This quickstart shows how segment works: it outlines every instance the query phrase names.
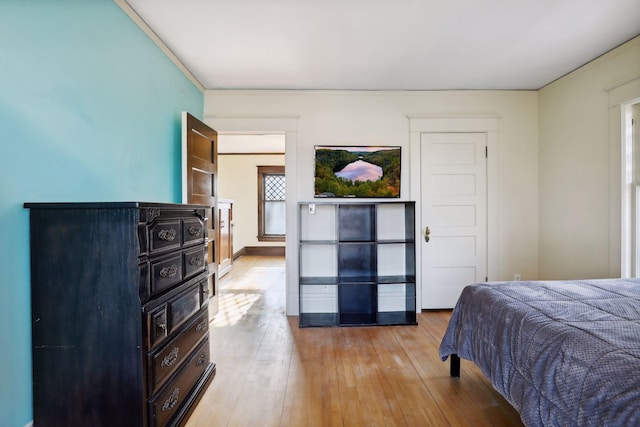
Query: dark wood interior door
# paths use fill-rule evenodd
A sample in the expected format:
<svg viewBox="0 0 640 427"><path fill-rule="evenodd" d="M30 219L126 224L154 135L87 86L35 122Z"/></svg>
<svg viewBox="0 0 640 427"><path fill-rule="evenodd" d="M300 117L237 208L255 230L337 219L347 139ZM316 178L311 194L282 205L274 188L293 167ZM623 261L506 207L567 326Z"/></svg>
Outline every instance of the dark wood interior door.
<svg viewBox="0 0 640 427"><path fill-rule="evenodd" d="M218 310L218 277L216 260L217 242L218 238L217 223L217 136L217 132L185 111L182 116L183 124L183 192L183 202L207 206L208 253L209 297L210 295L209 310L211 316L215 315Z"/></svg>

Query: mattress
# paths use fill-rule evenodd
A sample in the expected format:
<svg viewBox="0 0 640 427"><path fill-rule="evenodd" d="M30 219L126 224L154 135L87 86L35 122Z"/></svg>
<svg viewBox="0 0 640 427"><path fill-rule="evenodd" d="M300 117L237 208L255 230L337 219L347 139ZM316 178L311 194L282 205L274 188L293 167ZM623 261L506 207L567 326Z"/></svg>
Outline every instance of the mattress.
<svg viewBox="0 0 640 427"><path fill-rule="evenodd" d="M640 279L602 279L575 281L502 282L483 283L466 286L457 302L439 350L442 360L453 354L472 361L480 368L496 389L520 414L525 426L640 426Z"/></svg>

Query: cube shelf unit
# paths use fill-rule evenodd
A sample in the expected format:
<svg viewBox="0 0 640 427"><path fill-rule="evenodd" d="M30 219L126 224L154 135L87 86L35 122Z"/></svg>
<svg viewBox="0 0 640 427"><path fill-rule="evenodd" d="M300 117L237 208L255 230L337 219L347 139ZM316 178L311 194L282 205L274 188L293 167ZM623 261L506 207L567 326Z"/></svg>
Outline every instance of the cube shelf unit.
<svg viewBox="0 0 640 427"><path fill-rule="evenodd" d="M298 202L300 327L387 325L416 325L415 232L415 201L347 202L323 202Z"/></svg>

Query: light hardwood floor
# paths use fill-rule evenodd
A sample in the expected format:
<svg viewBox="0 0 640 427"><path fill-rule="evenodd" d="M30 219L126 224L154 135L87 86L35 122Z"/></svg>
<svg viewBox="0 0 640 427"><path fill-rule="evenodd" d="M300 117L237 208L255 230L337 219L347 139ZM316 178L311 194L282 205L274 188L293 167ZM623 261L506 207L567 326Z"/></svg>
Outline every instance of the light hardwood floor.
<svg viewBox="0 0 640 427"><path fill-rule="evenodd" d="M468 361L462 360L461 378L450 378L449 365L438 358L438 347L450 315L449 311L424 312L418 315L418 326L321 328L298 328L297 317L287 317L285 313L285 290L284 257L244 257L237 260L232 270L220 281L220 312L211 323L210 335L212 360L217 364L217 374L187 423L187 427L214 426L457 426L522 426L518 414L492 387L479 370Z"/></svg>

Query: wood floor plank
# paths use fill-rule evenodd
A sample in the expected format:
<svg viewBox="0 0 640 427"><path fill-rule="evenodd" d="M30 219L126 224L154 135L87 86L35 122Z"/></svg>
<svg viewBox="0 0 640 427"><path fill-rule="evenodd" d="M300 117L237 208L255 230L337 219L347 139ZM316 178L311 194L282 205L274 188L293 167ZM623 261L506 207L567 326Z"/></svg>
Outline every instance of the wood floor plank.
<svg viewBox="0 0 640 427"><path fill-rule="evenodd" d="M210 336L212 360L217 364L217 374L188 421L186 427L249 426L299 427L422 426L522 426L518 414L495 390L476 366L463 359L461 378L450 378L449 365L438 357L438 348L452 312L445 310L417 313L418 325L382 327L298 328L298 317L285 315L285 281L283 257L242 256L220 282L220 311L211 321Z"/></svg>
<svg viewBox="0 0 640 427"><path fill-rule="evenodd" d="M294 335L294 345L291 358L285 403L281 425L295 426L299 425L320 426L338 426L342 425L337 376L333 357L332 330L328 329L315 330L307 329L296 329Z"/></svg>

